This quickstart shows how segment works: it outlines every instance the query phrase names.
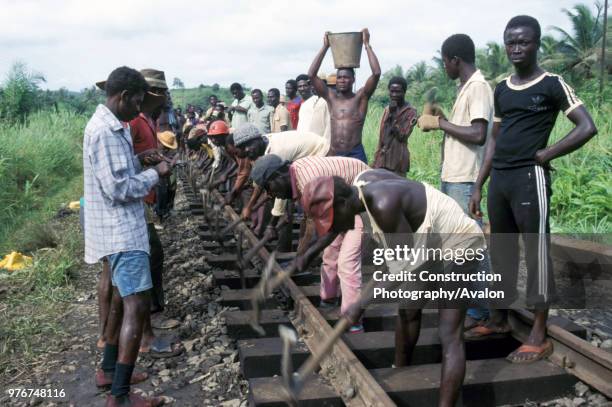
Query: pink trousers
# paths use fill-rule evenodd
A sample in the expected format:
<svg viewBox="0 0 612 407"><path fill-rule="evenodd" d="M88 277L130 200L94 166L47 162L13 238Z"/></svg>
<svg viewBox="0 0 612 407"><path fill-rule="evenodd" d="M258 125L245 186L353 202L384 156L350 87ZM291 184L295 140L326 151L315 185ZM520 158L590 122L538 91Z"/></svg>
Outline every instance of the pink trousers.
<svg viewBox="0 0 612 407"><path fill-rule="evenodd" d="M326 300L332 299L339 296L338 287L342 295L341 312L342 316L349 310L352 305L359 301L361 286L361 252L363 224L360 216L355 216L355 228L339 235L324 251L322 257L321 288L320 293L321 299Z"/></svg>

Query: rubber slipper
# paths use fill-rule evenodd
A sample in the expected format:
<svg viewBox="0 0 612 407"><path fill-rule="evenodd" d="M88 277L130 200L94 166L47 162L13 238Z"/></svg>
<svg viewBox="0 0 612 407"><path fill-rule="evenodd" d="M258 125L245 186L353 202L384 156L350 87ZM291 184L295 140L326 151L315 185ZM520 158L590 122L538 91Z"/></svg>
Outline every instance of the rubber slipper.
<svg viewBox="0 0 612 407"><path fill-rule="evenodd" d="M551 355L553 351L553 345L551 341L546 341L540 346L530 345L524 344L508 355L506 359L511 363L520 364L529 364L545 358ZM520 355L533 355L527 358L519 358Z"/></svg>
<svg viewBox="0 0 612 407"><path fill-rule="evenodd" d="M140 353L150 354L149 355L154 358L163 358L176 356L182 353L182 347L178 344L173 344L173 342L160 337L155 337L147 349L142 347L141 346Z"/></svg>
<svg viewBox="0 0 612 407"><path fill-rule="evenodd" d="M152 327L158 329L172 329L177 327L180 325L180 321L173 319L159 320L153 319L151 322Z"/></svg>
<svg viewBox="0 0 612 407"><path fill-rule="evenodd" d="M511 330L509 327L505 328L493 328L483 325L479 325L475 327L468 330L464 333L464 338L467 340L474 340L483 339L489 336L497 334L508 334Z"/></svg>
<svg viewBox="0 0 612 407"><path fill-rule="evenodd" d="M470 316L466 316L464 323L464 331L467 331L478 326L482 325L484 322L483 320L479 320L471 317Z"/></svg>

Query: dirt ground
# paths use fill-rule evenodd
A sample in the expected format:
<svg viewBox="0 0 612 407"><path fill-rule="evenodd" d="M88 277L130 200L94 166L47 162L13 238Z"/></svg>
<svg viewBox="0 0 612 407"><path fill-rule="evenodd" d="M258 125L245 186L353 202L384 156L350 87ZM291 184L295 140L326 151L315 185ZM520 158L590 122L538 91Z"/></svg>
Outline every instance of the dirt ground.
<svg viewBox="0 0 612 407"><path fill-rule="evenodd" d="M224 309L216 302L221 290L213 286L212 276L204 274L210 269L205 260L206 254L199 245L200 240L196 234L197 220L191 218L184 197L179 191L176 201L175 214L163 223L164 229L159 232L165 252L165 270L164 279L167 307L163 314L164 320L176 320L179 325L172 329L156 330L158 334L182 343L183 352L175 357L159 359L141 353L136 365L137 371L147 371L150 377L146 382L132 387L147 394L165 396L167 404L182 406L218 406L237 407L245 405L248 382L241 377L235 343L226 334L223 318ZM98 391L94 382L94 374L103 354L95 347L98 336L97 300L96 289L100 266L83 265L76 282L75 301L69 305L66 313L62 316L65 333L60 339L50 337L59 343L55 351L41 355L28 371L15 378L4 378L5 388L0 395L0 405L19 406L104 406L107 393ZM50 398L37 397L27 398L9 397L6 391L11 388L38 389L51 389L55 394L64 391L66 397ZM78 222L78 216L74 215L71 221Z"/></svg>

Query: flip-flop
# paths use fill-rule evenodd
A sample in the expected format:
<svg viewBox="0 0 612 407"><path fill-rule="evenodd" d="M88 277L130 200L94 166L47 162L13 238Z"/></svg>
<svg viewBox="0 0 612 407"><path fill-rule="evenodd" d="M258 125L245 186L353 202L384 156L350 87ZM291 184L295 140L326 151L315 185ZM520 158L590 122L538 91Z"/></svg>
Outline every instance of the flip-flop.
<svg viewBox="0 0 612 407"><path fill-rule="evenodd" d="M529 364L545 358L551 355L553 351L553 343L547 340L540 346L530 345L524 344L508 355L506 358L509 362L517 364ZM526 358L517 358L521 355L527 355L530 354L533 356Z"/></svg>
<svg viewBox="0 0 612 407"><path fill-rule="evenodd" d="M148 354L153 358L164 358L176 356L182 353L182 348L179 343L175 345L171 340L167 340L161 337L155 337L151 343L148 349L141 348L138 352Z"/></svg>
<svg viewBox="0 0 612 407"><path fill-rule="evenodd" d="M485 339L489 336L497 334L508 334L511 330L509 327L505 328L492 328L485 325L479 325L464 332L464 338L467 340L474 340Z"/></svg>
<svg viewBox="0 0 612 407"><path fill-rule="evenodd" d="M467 331L483 324L486 321L482 320L476 319L469 316L466 316L464 323L464 331Z"/></svg>
<svg viewBox="0 0 612 407"><path fill-rule="evenodd" d="M180 321L179 321L175 319L169 319L161 320L153 319L151 322L152 327L158 329L171 329L175 328L180 325Z"/></svg>

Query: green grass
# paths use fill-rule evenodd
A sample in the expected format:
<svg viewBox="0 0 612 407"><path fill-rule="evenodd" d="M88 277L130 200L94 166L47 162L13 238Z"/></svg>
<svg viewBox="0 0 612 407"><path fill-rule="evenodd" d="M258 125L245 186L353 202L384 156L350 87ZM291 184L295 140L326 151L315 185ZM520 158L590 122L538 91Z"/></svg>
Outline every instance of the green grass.
<svg viewBox="0 0 612 407"><path fill-rule="evenodd" d="M39 112L31 116L24 125L0 124L0 202L0 253L20 248L14 246L14 234L31 225L44 224L59 208L61 204L73 200L78 200L81 195L82 185L82 137L87 117L70 113Z"/></svg>
<svg viewBox="0 0 612 407"><path fill-rule="evenodd" d="M598 135L582 148L564 157L553 161L553 193L551 205L551 223L554 232L573 233L612 233L612 220L609 216L612 212L612 180L610 176L612 169L611 155L612 151L612 121L608 120L612 112L612 106L605 104L601 109L589 108L598 130ZM439 187L440 160L441 141L443 136L441 131L425 133L415 128L409 139L409 148L411 156L411 166L409 177L416 180L427 182ZM363 143L371 163L373 159L379 135L379 125L383 110L379 105L371 104L364 127ZM563 137L573 128L573 124L561 114L552 133L551 143L556 142Z"/></svg>
<svg viewBox="0 0 612 407"><path fill-rule="evenodd" d="M82 236L78 228L78 217L74 215L66 221L53 218L60 207L72 200L78 200L82 193L82 134L87 120L86 116L63 112L40 112L33 115L22 125L0 124L0 204L3 209L0 213L0 257L13 250L31 254L34 260L32 265L26 269L10 273L0 269L0 343L0 375L9 378L18 373L27 371L29 363L51 345L49 339L62 331L61 315L74 295L71 278L80 264L82 253Z"/></svg>
<svg viewBox="0 0 612 407"><path fill-rule="evenodd" d="M39 355L58 343L53 339L63 332L62 316L74 295L72 280L79 266L82 252L82 238L79 232L78 217L74 215L66 220L54 220L44 231L49 234L45 239L54 242L53 248L40 249L34 252L32 265L22 270L12 272L0 271L0 285L8 288L8 292L4 294L0 305L0 375L7 379L27 369L29 364Z"/></svg>

